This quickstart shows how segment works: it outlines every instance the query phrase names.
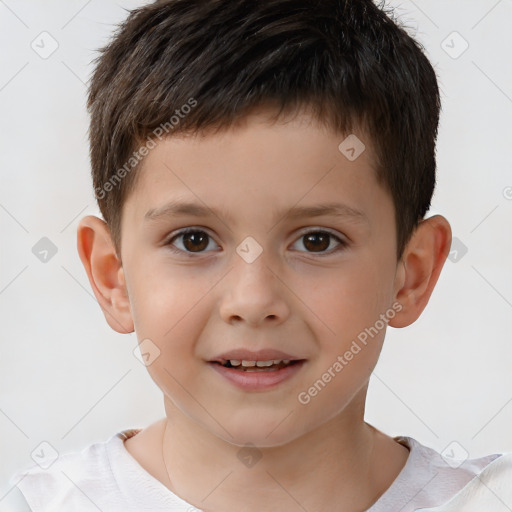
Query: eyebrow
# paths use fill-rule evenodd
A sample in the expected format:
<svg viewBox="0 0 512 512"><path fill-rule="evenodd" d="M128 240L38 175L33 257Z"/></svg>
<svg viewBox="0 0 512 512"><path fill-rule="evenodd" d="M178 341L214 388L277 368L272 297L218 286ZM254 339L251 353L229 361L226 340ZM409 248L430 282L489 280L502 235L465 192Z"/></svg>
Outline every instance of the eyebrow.
<svg viewBox="0 0 512 512"><path fill-rule="evenodd" d="M368 223L368 217L362 211L340 203L325 203L321 204L308 206L297 206L291 207L288 211L280 212L274 211L275 220L285 218L293 219L326 216L332 216L358 222L364 222ZM159 220L163 218L184 216L205 217L213 216L212 215L232 221L234 219L227 211L208 207L199 203L178 201L172 201L160 207L149 209L144 216L146 220Z"/></svg>

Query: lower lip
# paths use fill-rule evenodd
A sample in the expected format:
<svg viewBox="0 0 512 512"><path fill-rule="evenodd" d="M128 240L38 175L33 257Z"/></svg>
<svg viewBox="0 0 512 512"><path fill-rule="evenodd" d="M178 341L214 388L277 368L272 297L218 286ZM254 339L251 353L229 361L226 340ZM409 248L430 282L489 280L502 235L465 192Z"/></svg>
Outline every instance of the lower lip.
<svg viewBox="0 0 512 512"><path fill-rule="evenodd" d="M217 363L210 363L210 366L221 375L233 384L246 391L262 391L270 389L291 378L302 368L304 361L300 361L281 369L273 371L250 371L236 370L231 368L227 368Z"/></svg>

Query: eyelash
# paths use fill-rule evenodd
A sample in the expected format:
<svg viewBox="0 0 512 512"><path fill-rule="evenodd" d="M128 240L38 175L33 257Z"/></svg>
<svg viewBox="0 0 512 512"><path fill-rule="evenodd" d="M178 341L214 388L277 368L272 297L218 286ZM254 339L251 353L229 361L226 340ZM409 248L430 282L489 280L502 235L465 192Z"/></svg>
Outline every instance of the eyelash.
<svg viewBox="0 0 512 512"><path fill-rule="evenodd" d="M173 246L172 242L176 239L189 233L203 233L207 235L211 241L213 239L207 232L202 229L191 227L189 228L185 228L172 234L164 244L166 246L174 253L181 254L185 254L190 257L195 257L209 251L200 251L195 253L177 248ZM313 254L321 257L331 255L340 251L346 248L347 242L328 230L324 229L317 229L319 228L304 232L303 231L297 239L297 241L306 236L312 234L325 234L336 240L340 244L332 250L317 253L308 251L299 251L301 252L305 252L309 254Z"/></svg>

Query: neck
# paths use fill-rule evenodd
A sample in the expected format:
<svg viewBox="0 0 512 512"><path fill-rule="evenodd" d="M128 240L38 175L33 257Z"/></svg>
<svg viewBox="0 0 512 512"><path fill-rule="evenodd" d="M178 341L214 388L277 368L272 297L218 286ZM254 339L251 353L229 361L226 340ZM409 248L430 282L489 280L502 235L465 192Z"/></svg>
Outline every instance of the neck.
<svg viewBox="0 0 512 512"><path fill-rule="evenodd" d="M236 446L216 436L185 416L170 403L166 402L167 418L162 438L163 458L168 479L166 485L178 496L204 511L235 510L246 512L266 510L308 511L321 510L327 512L336 510L359 511L368 509L389 486L405 463L407 450L364 422L364 396L362 405L333 418L319 428L283 445L263 448ZM402 458L391 475L381 458L390 456L390 447L396 462L399 450ZM397 447L391 447L389 440Z"/></svg>

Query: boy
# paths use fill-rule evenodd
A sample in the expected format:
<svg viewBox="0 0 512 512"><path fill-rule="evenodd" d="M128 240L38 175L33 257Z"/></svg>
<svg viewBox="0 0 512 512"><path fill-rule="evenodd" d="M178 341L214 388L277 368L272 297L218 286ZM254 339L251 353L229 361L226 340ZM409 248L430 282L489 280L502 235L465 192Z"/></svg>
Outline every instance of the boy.
<svg viewBox="0 0 512 512"><path fill-rule="evenodd" d="M428 302L450 248L451 228L443 216L426 217L435 183L435 144L440 106L436 75L417 43L369 0L268 0L161 0L133 12L100 57L89 91L91 160L95 193L104 219L85 217L78 228L78 250L94 292L110 326L120 333L136 332L148 371L163 393L166 417L146 428L126 430L79 453L62 455L48 470L31 469L18 484L32 510L332 511L511 510L511 454L495 454L454 464L408 436L390 437L363 421L367 384L381 352L386 326L404 327L416 321Z"/></svg>

